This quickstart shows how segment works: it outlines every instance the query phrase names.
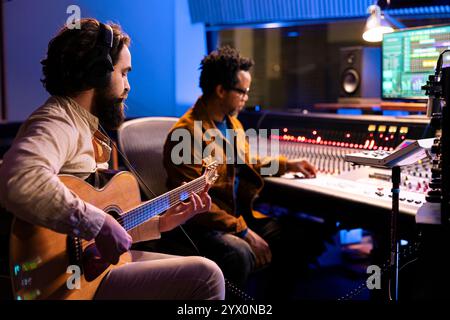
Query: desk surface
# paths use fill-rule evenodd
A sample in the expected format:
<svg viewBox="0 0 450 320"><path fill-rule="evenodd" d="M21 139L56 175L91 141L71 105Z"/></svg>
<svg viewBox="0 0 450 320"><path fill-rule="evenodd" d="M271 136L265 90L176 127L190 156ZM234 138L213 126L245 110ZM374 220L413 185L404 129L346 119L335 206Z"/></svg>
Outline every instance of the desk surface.
<svg viewBox="0 0 450 320"><path fill-rule="evenodd" d="M411 112L426 112L426 103L414 102L375 101L374 101L370 102L362 102L356 103L346 102L338 103L340 102L332 103L318 103L313 105L315 109L327 110L344 109L346 108L351 109L356 109L371 110L374 108L379 108L382 110L399 110Z"/></svg>

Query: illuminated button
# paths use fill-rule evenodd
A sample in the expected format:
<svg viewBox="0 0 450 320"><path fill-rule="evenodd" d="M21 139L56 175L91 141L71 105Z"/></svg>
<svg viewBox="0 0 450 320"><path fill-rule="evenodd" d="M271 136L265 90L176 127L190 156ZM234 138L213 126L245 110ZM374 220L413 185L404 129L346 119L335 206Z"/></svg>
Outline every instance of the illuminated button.
<svg viewBox="0 0 450 320"><path fill-rule="evenodd" d="M395 133L397 131L397 127L395 126L390 126L388 130L390 133Z"/></svg>
<svg viewBox="0 0 450 320"><path fill-rule="evenodd" d="M369 125L368 128L369 133L370 132L374 132L376 129L376 125Z"/></svg>
<svg viewBox="0 0 450 320"><path fill-rule="evenodd" d="M364 148L367 148L369 146L370 142L369 140L366 140L364 146Z"/></svg>
<svg viewBox="0 0 450 320"><path fill-rule="evenodd" d="M385 132L386 130L386 126L384 125L379 125L378 130L378 132Z"/></svg>
<svg viewBox="0 0 450 320"><path fill-rule="evenodd" d="M408 133L408 127L401 127L399 132L400 134L404 134Z"/></svg>
<svg viewBox="0 0 450 320"><path fill-rule="evenodd" d="M14 268L14 275L17 276L19 274L20 270L20 265L15 265Z"/></svg>

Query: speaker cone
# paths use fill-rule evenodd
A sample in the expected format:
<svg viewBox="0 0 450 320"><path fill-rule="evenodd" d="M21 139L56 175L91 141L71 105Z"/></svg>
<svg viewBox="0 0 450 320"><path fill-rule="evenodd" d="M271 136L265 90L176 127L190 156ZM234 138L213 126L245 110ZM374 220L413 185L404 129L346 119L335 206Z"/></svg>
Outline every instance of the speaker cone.
<svg viewBox="0 0 450 320"><path fill-rule="evenodd" d="M342 77L341 82L342 88L346 94L352 94L356 92L360 84L360 77L357 71L353 69L346 69L343 74Z"/></svg>

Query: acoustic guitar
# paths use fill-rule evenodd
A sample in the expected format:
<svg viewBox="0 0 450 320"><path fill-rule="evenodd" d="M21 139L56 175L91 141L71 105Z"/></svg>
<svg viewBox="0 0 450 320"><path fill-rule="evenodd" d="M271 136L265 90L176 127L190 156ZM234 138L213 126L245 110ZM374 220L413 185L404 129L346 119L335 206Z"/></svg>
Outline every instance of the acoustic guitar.
<svg viewBox="0 0 450 320"><path fill-rule="evenodd" d="M14 217L11 229L10 246L10 266L13 291L15 299L20 300L47 299L92 299L104 276L110 270L127 263L131 262L131 256L129 252L122 254L117 265L111 265L102 261L96 249L94 240L89 241L59 233L46 228L30 224ZM129 172L121 172L117 174L101 189L96 189L82 179L67 175L59 175L60 180L74 193L84 201L90 203L111 215L128 231L135 241L139 231L149 219L188 199L190 194L202 192L207 184L213 184L217 178L217 163L207 159L205 164L206 168L202 176L194 180L144 203L141 202L139 185L135 177Z"/></svg>

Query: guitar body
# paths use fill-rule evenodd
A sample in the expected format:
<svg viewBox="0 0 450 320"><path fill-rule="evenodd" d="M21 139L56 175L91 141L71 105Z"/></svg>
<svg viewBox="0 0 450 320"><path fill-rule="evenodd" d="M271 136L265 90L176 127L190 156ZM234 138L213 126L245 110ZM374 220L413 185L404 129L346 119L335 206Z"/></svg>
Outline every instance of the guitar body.
<svg viewBox="0 0 450 320"><path fill-rule="evenodd" d="M99 259L87 259L88 255L95 254L96 250L93 242L67 236L42 227L36 226L15 218L12 225L10 244L10 266L14 297L19 300L42 299L92 299L103 278L111 269L131 261L131 256L129 252L122 255L118 264L113 266L102 263ZM101 189L96 189L81 179L73 176L60 175L60 179L66 186L83 200L111 214L117 218L124 212L137 206L141 203L139 186L133 175L127 172L119 172ZM81 272L78 283L72 269L78 267ZM94 268L86 261L97 261ZM80 284L78 288L74 287L69 284Z"/></svg>

